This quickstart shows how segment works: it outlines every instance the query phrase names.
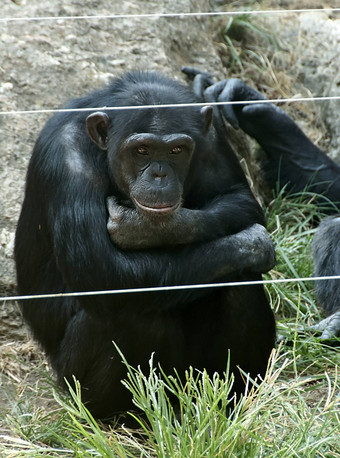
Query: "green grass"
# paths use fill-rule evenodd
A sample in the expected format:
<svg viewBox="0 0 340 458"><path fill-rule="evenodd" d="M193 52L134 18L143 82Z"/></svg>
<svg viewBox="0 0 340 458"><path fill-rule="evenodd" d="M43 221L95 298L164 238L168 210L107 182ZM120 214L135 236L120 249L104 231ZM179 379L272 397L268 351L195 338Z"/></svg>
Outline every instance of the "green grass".
<svg viewBox="0 0 340 458"><path fill-rule="evenodd" d="M237 16L231 16L221 30L221 35L229 49L231 59L230 60L228 66L231 71L237 66L239 71L243 73L245 72L245 67L244 63L246 60L246 67L250 65L256 69L262 71L267 68L267 64L265 56L250 47L244 46L243 42L248 35L255 37L270 44L275 49L279 49L280 46L273 33L269 32L254 21L251 15L247 14L241 14Z"/></svg>
<svg viewBox="0 0 340 458"><path fill-rule="evenodd" d="M184 385L172 377L167 377L150 363L150 372L146 374L130 368L127 384L137 404L142 407L150 424L141 423L141 432L137 435L128 430L109 428L97 423L82 404L79 385L75 393L71 390L72 402L64 396L55 395L60 407L57 423L54 412L47 415L41 411L31 415L23 412L15 417L15 430L7 441L3 439L2 456L55 456L154 457L213 457L217 456L240 457L255 457L260 456L279 457L290 456L305 457L338 456L339 403L335 402L335 375L305 376L298 375L290 379L284 374L294 371L290 353L280 348L273 356L266 379L259 387L256 396L251 392L235 405L231 404L232 415L226 416L226 400L230 391L230 380L216 375L212 380L204 373L198 375L189 369ZM169 393L175 394L180 401L181 407L177 416L168 400ZM25 430L30 421L31 425L29 436ZM7 421L13 421L13 417L7 414ZM310 397L317 392L317 399ZM32 438L32 427L35 432Z"/></svg>
<svg viewBox="0 0 340 458"><path fill-rule="evenodd" d="M163 374L160 367L155 367L151 356L148 373L130 367L126 360L127 377L123 384L130 391L135 403L144 413L144 419L138 419L140 426L138 434L120 426L99 424L81 403L81 390L79 384L67 395L51 384L48 374L40 375L40 382L33 391L17 387L18 394L9 410L1 413L3 423L9 432L0 433L0 456L9 457L25 456L126 457L309 457L340 457L339 431L340 415L339 352L337 348L325 345L308 332L308 326L319 319L319 312L315 305L312 282L294 282L268 285L267 290L272 305L277 314L279 334L287 336L273 353L265 380L259 386L256 394L252 391L237 403L229 402L232 379L227 370L224 377L216 375L211 380L205 372L198 373L188 368L185 381ZM274 279L278 278L307 277L312 275L311 244L315 222L323 216L313 203L313 197L306 203L306 197L296 196L288 198L278 195L268 207L268 222L277 250L277 266L265 277ZM179 408L175 410L169 398L178 398Z"/></svg>

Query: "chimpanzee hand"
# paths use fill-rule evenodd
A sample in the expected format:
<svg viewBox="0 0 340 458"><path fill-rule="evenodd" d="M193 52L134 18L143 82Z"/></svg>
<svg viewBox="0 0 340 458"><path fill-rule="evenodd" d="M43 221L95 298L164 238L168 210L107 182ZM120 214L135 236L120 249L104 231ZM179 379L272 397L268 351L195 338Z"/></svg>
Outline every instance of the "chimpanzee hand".
<svg viewBox="0 0 340 458"><path fill-rule="evenodd" d="M145 249L157 247L184 244L206 240L207 236L204 224L205 220L203 211L198 211L181 208L167 216L157 216L153 218L149 218L136 209L123 206L118 204L115 198L112 196L107 198L107 206L109 213L109 219L107 224L107 228L112 241L119 247L124 250L132 250Z"/></svg>
<svg viewBox="0 0 340 458"><path fill-rule="evenodd" d="M226 102L244 102L246 103L223 105L221 109L226 120L235 128L241 127L244 131L250 135L253 135L250 131L252 127L250 124L248 127L246 112L247 114L247 109L255 106L258 109L264 106L267 111L268 109L267 104L247 104L248 101L265 100L264 96L254 89L250 87L240 80L235 78L223 80L207 88L204 92L204 96L207 101ZM275 107L270 104L270 111Z"/></svg>
<svg viewBox="0 0 340 458"><path fill-rule="evenodd" d="M202 72L192 67L183 67L182 70L189 78L193 80L193 89L196 94L204 99L207 103L218 102L246 102L237 104L230 104L219 106L215 112L222 114L226 121L230 123L234 128L241 128L244 132L253 137L264 147L267 142L271 146L273 134L275 143L277 136L286 136L292 129L296 132L296 126L289 116L272 103L246 103L249 101L266 100L266 98L259 92L246 84L241 80L235 78L227 79L214 83L210 74L206 72Z"/></svg>
<svg viewBox="0 0 340 458"><path fill-rule="evenodd" d="M276 262L275 249L267 231L261 224L254 224L248 228L233 235L228 237L231 245L227 247L226 254L228 257L232 258L234 252L238 254L237 263L238 267L234 270L243 270L261 273L266 273L274 267Z"/></svg>
<svg viewBox="0 0 340 458"><path fill-rule="evenodd" d="M147 236L152 239L151 233L154 237L154 227L152 232L150 221L143 217L136 209L123 206L118 204L114 196L112 196L107 198L107 206L109 213L109 217L107 227L109 233L112 241L119 247L123 249L136 249L150 247L151 239L150 241Z"/></svg>
<svg viewBox="0 0 340 458"><path fill-rule="evenodd" d="M255 138L263 147L268 146L282 137L293 131L296 136L298 131L296 125L290 117L278 107L271 103L256 102L267 99L261 93L247 85L242 81L238 79L229 79L217 83L207 88L204 92L204 97L207 101L228 102L245 102L245 103L224 105L220 108L225 119L235 128L240 128L249 135ZM246 103L248 102L256 101L254 103Z"/></svg>
<svg viewBox="0 0 340 458"><path fill-rule="evenodd" d="M107 228L112 241L119 247L124 250L134 250L143 249L180 244L186 244L199 239L198 230L196 224L195 212L182 208L167 216L157 216L153 218L149 218L136 209L123 206L118 204L114 196L107 197L107 206L109 213L109 219L107 224Z"/></svg>

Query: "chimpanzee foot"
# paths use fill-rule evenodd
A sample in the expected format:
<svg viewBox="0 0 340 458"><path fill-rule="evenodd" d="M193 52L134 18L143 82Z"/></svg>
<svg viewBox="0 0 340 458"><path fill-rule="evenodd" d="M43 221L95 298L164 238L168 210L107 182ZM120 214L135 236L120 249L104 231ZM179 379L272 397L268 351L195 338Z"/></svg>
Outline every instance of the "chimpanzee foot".
<svg viewBox="0 0 340 458"><path fill-rule="evenodd" d="M312 327L311 329L316 332L321 333L321 340L325 340L334 339L334 337L340 337L340 309L338 311L324 319Z"/></svg>

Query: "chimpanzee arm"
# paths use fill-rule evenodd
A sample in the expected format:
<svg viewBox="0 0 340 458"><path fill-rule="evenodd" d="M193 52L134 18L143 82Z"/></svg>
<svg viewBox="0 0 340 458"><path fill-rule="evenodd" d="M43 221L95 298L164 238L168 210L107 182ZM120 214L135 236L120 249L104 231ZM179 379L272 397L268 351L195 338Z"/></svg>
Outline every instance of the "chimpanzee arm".
<svg viewBox="0 0 340 458"><path fill-rule="evenodd" d="M269 103L246 104L236 105L225 105L222 110L224 116L235 128L240 127L248 134L256 139L267 155L267 163L265 167L265 174L270 186L274 187L278 179L280 186L295 192L304 190L321 194L340 209L340 167L315 145L311 142L291 118L278 107ZM266 100L261 94L238 79L232 79L219 82L207 88L204 93L204 97L209 101L214 100L221 102L226 101L247 101Z"/></svg>
<svg viewBox="0 0 340 458"><path fill-rule="evenodd" d="M58 267L62 274L65 282L71 291L100 290L212 282L225 279L234 272L250 271L265 272L273 266L275 256L272 244L266 231L261 225L255 225L235 235L199 244L195 244L168 250L150 250L130 252L121 251L112 242L107 231L107 215L104 190L96 185L99 180L93 180L93 185L89 186L88 177L75 176L59 167L56 173L61 175L54 178L58 184L58 192L52 189L40 190L43 195L49 194L48 199L49 203L47 227L52 239L52 246ZM203 292L184 291L173 296L165 294L161 304L173 305L191 297L196 297ZM126 295L119 300L124 304L135 304L136 299ZM97 296L96 303L111 304L110 300L104 296ZM140 299L146 305L153 303L150 297ZM91 299L82 299L83 303L91 303ZM46 229L43 221L40 230ZM46 183L53 183L47 179Z"/></svg>
<svg viewBox="0 0 340 458"><path fill-rule="evenodd" d="M253 196L245 192L233 193L217 197L202 209L190 209L181 207L177 212L166 217L159 217L149 218L142 214L136 209L123 206L118 204L114 196L107 198L107 205L109 213L107 228L112 240L116 245L125 250L132 250L194 243L212 240L238 232L256 221L264 226L264 220L256 202L254 202ZM249 221L243 221L242 214L245 219L249 217ZM234 217L237 212L238 218Z"/></svg>
<svg viewBox="0 0 340 458"><path fill-rule="evenodd" d="M104 197L100 198L93 193L87 195L83 193L82 200L73 202L72 208L65 212L60 205L60 198L57 206L50 209L51 221L56 258L67 284L74 290L108 289L171 285L212 282L225 278L231 273L252 270L264 272L271 268L274 262L274 250L269 237L263 226L255 225L235 235L199 244L190 245L175 249L149 250L129 252L120 251L111 241L106 228L106 215Z"/></svg>

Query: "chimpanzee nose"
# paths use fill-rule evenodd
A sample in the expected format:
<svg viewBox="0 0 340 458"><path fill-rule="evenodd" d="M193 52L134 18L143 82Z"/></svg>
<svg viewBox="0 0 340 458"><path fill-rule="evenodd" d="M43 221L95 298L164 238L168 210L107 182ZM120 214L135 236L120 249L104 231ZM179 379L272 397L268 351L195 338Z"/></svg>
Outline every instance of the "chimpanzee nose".
<svg viewBox="0 0 340 458"><path fill-rule="evenodd" d="M160 164L155 165L152 170L152 177L156 179L159 179L167 177L167 173L163 165L159 163Z"/></svg>

